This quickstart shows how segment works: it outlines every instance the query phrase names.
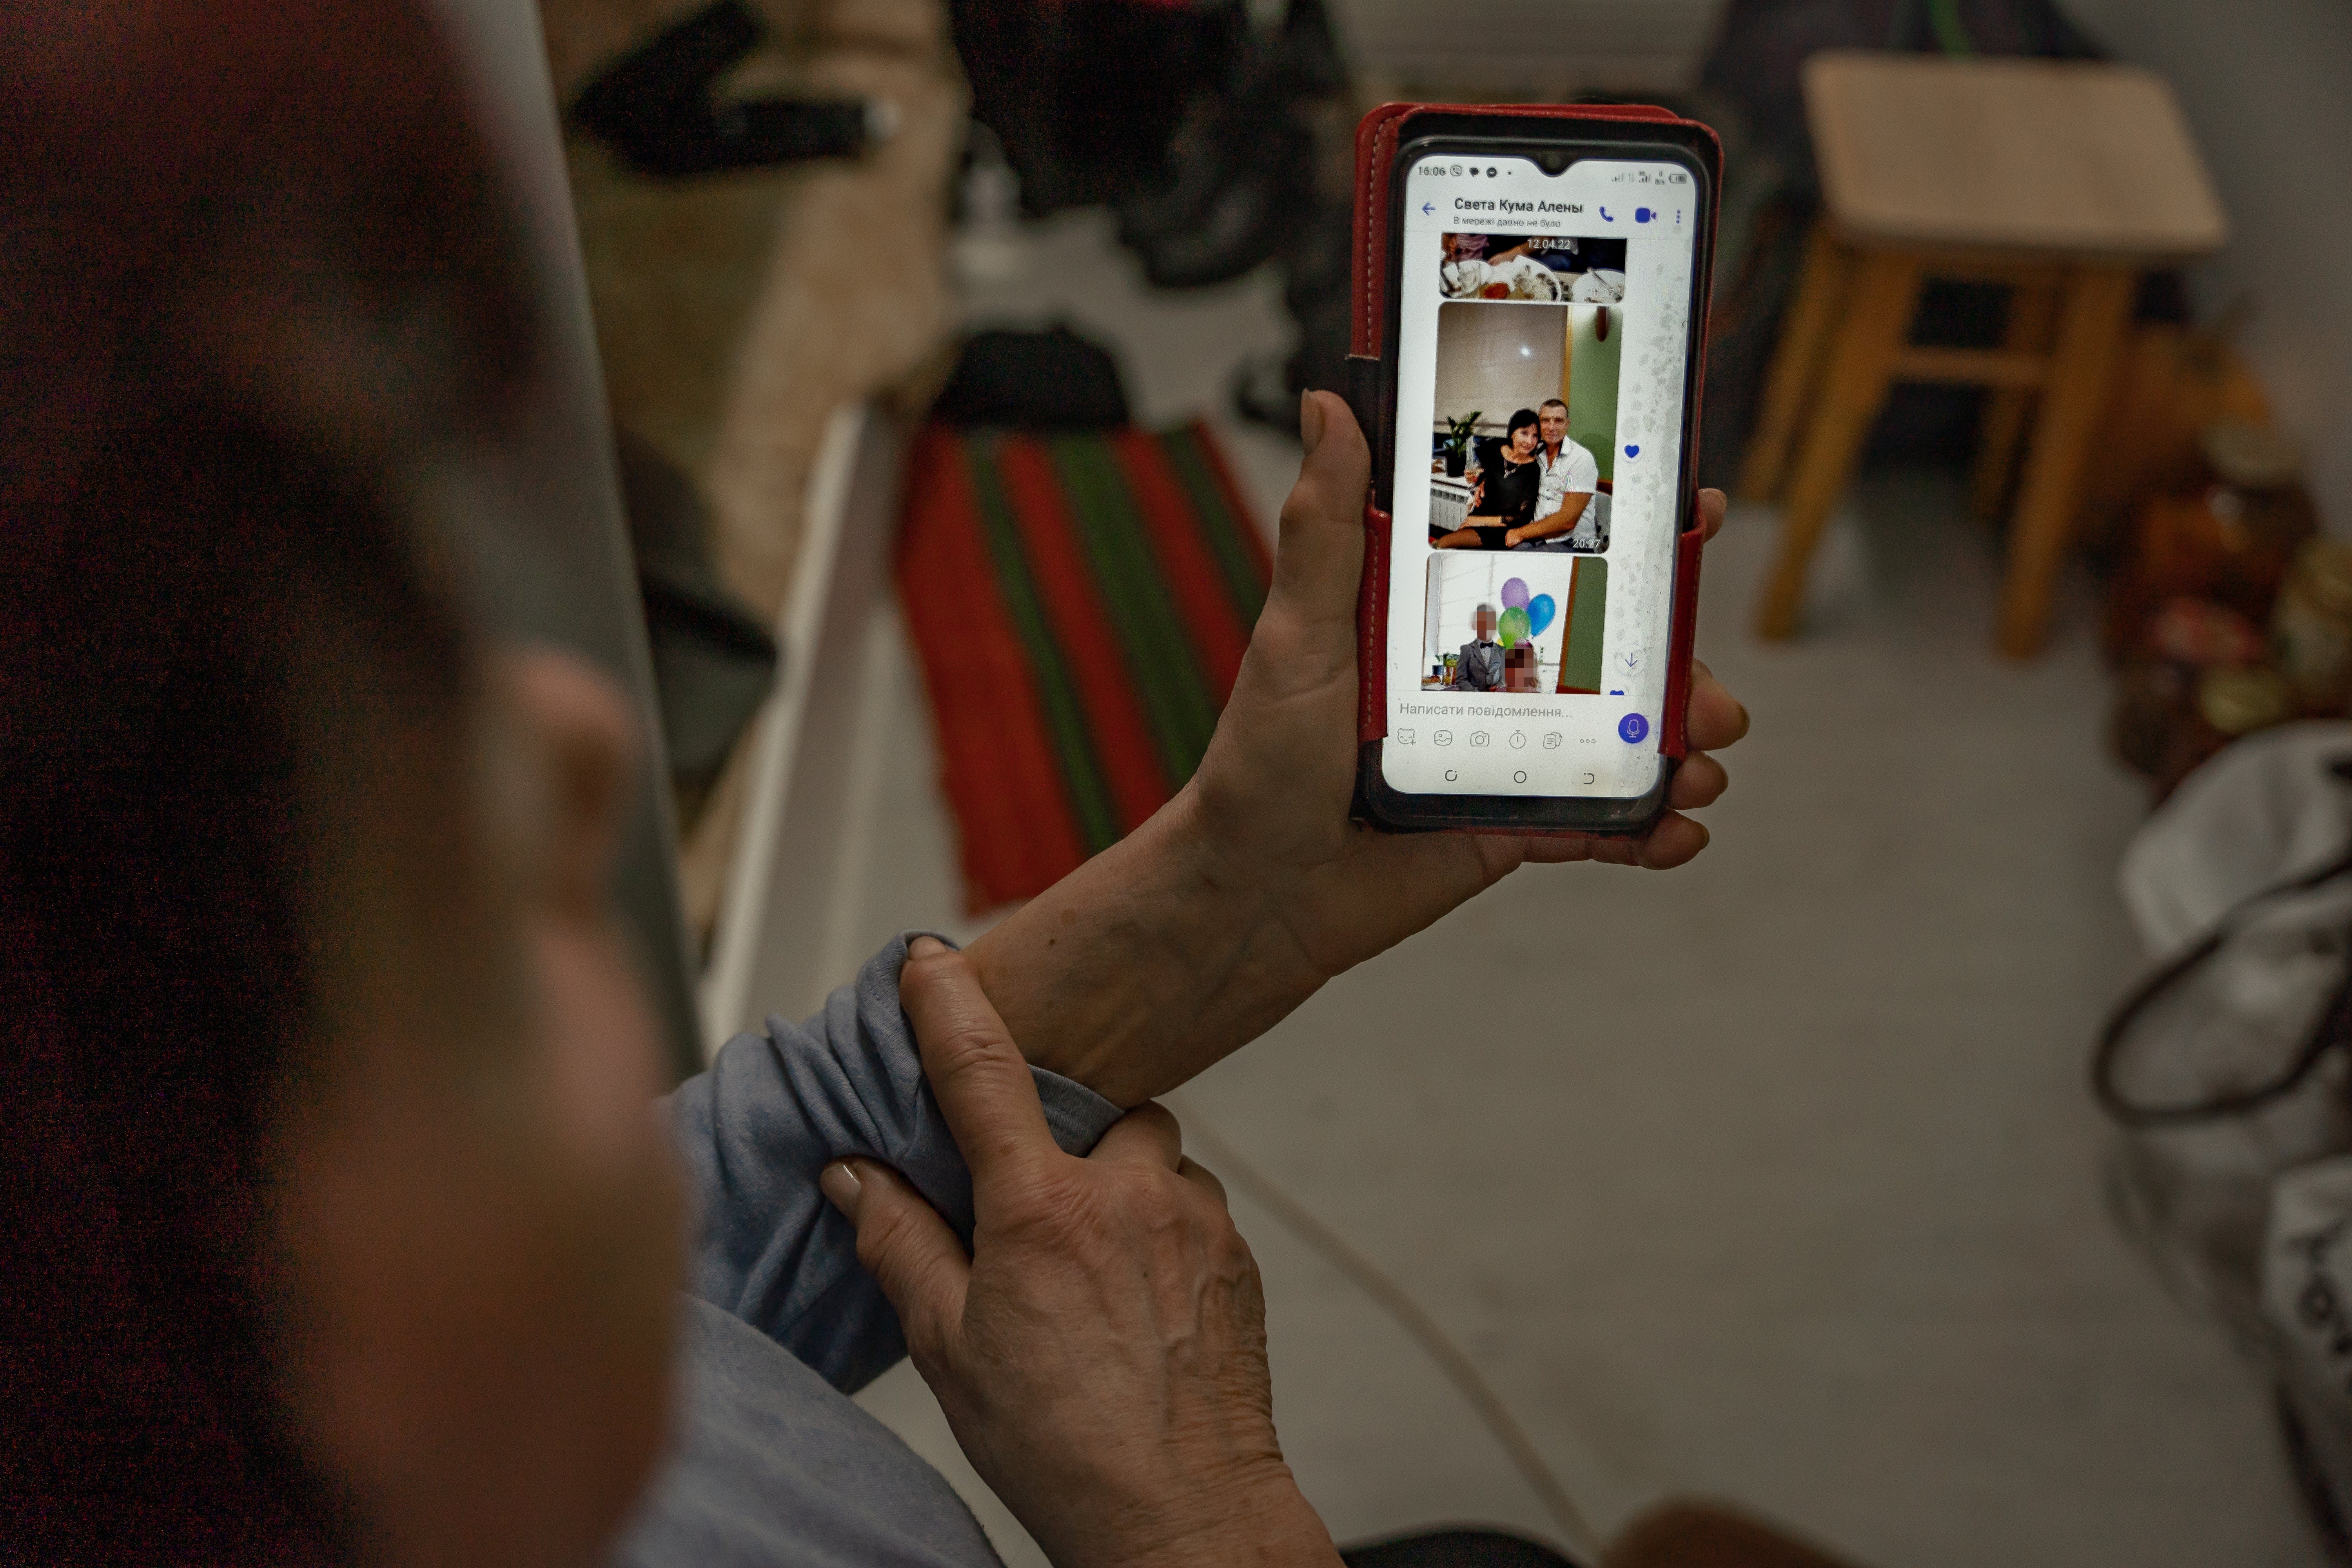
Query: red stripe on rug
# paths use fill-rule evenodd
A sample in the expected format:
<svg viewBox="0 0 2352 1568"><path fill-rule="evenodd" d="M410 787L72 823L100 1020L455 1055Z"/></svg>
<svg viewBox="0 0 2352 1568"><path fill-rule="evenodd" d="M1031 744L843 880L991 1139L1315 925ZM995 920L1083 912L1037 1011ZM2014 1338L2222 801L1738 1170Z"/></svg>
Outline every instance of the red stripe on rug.
<svg viewBox="0 0 2352 1568"><path fill-rule="evenodd" d="M969 908L974 912L1035 892L1078 867L1087 854L1055 755L1032 671L1007 616L975 509L963 442L951 435L929 427L919 436L907 470L923 479L910 488L897 556L903 611L928 684L939 736L943 786L956 812Z"/></svg>
<svg viewBox="0 0 2352 1568"><path fill-rule="evenodd" d="M997 467L1050 627L1085 710L1091 739L1123 833L1132 831L1166 802L1171 792L1115 631L1089 570L1050 453L1034 437L1006 437L997 449Z"/></svg>
<svg viewBox="0 0 2352 1568"><path fill-rule="evenodd" d="M1253 507L1245 500L1233 476L1221 447L1203 420L1194 419L1188 426L1236 527L1245 550L1257 568L1260 582L1271 583L1273 563Z"/></svg>
<svg viewBox="0 0 2352 1568"><path fill-rule="evenodd" d="M1126 428L1108 437L1121 472L1143 518L1171 599L1184 621L1213 701L1221 706L1230 694L1248 644L1249 628L1241 623L1223 576L1202 538L1191 501L1157 440L1146 432Z"/></svg>

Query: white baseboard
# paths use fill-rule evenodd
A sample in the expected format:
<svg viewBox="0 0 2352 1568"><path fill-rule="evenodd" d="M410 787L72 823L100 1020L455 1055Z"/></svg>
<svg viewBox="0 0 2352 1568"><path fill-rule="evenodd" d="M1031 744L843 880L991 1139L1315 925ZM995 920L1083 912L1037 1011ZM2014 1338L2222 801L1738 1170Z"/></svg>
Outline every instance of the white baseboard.
<svg viewBox="0 0 2352 1568"><path fill-rule="evenodd" d="M866 637L897 518L905 438L896 420L868 406L837 410L829 424L812 475L792 587L775 631L782 662L776 689L755 721L745 809L699 992L705 1059L735 1034L759 1026L771 1012L795 1016L834 979L827 911L852 836L842 832L843 815L854 797L858 708L866 694Z"/></svg>

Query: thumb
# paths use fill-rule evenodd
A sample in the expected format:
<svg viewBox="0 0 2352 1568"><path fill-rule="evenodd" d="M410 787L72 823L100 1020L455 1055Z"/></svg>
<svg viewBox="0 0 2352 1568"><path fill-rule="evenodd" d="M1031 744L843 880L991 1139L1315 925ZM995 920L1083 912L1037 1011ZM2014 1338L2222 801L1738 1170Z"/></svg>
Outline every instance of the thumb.
<svg viewBox="0 0 2352 1568"><path fill-rule="evenodd" d="M1299 478L1281 510L1279 539L1267 610L1311 625L1342 624L1350 647L1363 551L1363 515L1370 479L1370 450L1347 403L1330 392L1308 392L1301 400L1301 437L1306 449Z"/></svg>
<svg viewBox="0 0 2352 1568"><path fill-rule="evenodd" d="M962 1245L943 1218L898 1173L866 1160L834 1162L820 1173L820 1190L856 1226L857 1257L894 1305L909 1349L927 1356L943 1347L961 1321L971 1263Z"/></svg>

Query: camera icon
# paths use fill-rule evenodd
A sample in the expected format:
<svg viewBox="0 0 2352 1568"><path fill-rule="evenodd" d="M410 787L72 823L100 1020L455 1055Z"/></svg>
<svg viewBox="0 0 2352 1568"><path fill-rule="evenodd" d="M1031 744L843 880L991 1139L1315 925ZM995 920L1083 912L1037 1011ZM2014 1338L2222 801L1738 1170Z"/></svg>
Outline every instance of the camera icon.
<svg viewBox="0 0 2352 1568"><path fill-rule="evenodd" d="M1482 748L1489 745L1489 738L1487 732L1482 730L1472 733L1469 743L1475 748Z"/></svg>

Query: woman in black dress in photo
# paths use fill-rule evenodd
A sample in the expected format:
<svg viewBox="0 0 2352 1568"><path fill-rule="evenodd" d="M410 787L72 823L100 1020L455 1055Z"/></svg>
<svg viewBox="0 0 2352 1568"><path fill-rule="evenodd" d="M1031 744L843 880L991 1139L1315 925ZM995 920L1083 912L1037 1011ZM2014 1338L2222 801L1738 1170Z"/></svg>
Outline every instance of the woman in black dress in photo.
<svg viewBox="0 0 2352 1568"><path fill-rule="evenodd" d="M1512 415L1502 441L1483 444L1480 481L1472 501L1473 512L1461 528L1442 534L1433 531L1431 542L1433 548L1504 550L1508 531L1531 521L1539 497L1542 473L1535 456L1540 444L1538 416L1535 410L1522 408Z"/></svg>

